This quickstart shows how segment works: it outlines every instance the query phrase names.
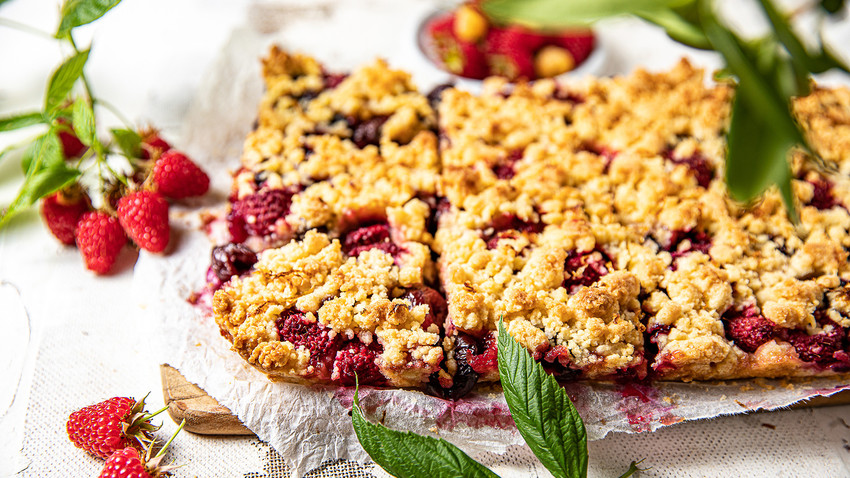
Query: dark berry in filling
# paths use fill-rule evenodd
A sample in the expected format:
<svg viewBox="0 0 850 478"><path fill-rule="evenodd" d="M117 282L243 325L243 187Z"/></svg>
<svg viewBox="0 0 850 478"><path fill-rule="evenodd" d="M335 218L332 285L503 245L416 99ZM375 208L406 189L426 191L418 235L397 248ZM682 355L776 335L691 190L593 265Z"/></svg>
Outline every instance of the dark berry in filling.
<svg viewBox="0 0 850 478"><path fill-rule="evenodd" d="M523 149L517 149L510 152L506 158L500 160L497 164L493 166L492 170L498 179L509 180L515 176L515 165L523 156Z"/></svg>
<svg viewBox="0 0 850 478"><path fill-rule="evenodd" d="M776 336L777 328L776 324L762 316L756 307L751 305L741 309L731 309L724 313L722 317L725 331L727 338L733 341L738 347L747 352L752 353L756 351L761 345L771 340Z"/></svg>
<svg viewBox="0 0 850 478"><path fill-rule="evenodd" d="M369 145L373 145L377 146L380 144L381 134L381 129L383 125L387 120L389 116L377 116L355 125L354 128L352 139L356 146L361 149Z"/></svg>
<svg viewBox="0 0 850 478"><path fill-rule="evenodd" d="M292 197L296 193L289 189L270 189L259 193L247 196L232 203L231 211L228 215L228 226L234 242L241 242L245 240L245 235L268 236L274 233L276 229L276 224L288 214Z"/></svg>
<svg viewBox="0 0 850 478"><path fill-rule="evenodd" d="M342 73L338 73L338 74L323 72L323 80L325 89L330 89L335 88L347 78L349 74Z"/></svg>
<svg viewBox="0 0 850 478"><path fill-rule="evenodd" d="M417 194L416 197L426 203L429 207L429 214L426 220L426 230L433 235L436 233L439 223L440 217L451 209L451 204L445 197L437 196L430 194Z"/></svg>
<svg viewBox="0 0 850 478"><path fill-rule="evenodd" d="M212 270L217 278L222 282L228 281L232 276L241 274L248 271L257 261L257 256L252 250L242 244L230 243L222 246L218 246L213 249L211 255L211 264Z"/></svg>
<svg viewBox="0 0 850 478"><path fill-rule="evenodd" d="M565 277L564 286L570 293L574 293L579 287L592 285L602 277L610 272L610 267L612 262L610 258L605 252L598 248L585 252L581 252L574 250L568 253L565 265Z"/></svg>
<svg viewBox="0 0 850 478"><path fill-rule="evenodd" d="M813 196L809 203L809 205L813 206L820 210L830 209L839 204L833 194L833 186L831 182L827 180L819 178L808 182L813 185Z"/></svg>
<svg viewBox="0 0 850 478"><path fill-rule="evenodd" d="M365 384L380 385L385 383L385 379L376 362L376 358L382 351L381 345L375 342L369 345L363 343L356 339L343 346L337 353L333 365L332 379L343 385L355 385L355 376L361 385Z"/></svg>
<svg viewBox="0 0 850 478"><path fill-rule="evenodd" d="M427 330L431 324L436 324L442 329L448 311L446 300L439 292L432 288L423 285L406 291L400 298L409 301L413 307L421 305L427 305L429 310L422 325L423 329Z"/></svg>
<svg viewBox="0 0 850 478"><path fill-rule="evenodd" d="M307 321L304 314L296 309L292 308L283 312L276 322L276 326L281 341L287 341L298 347L303 347L310 352L309 364L315 367L315 372L318 377L325 379L329 379L333 368L334 360L342 343L342 338L338 335L331 336L331 330L316 322Z"/></svg>
<svg viewBox="0 0 850 478"><path fill-rule="evenodd" d="M663 249L671 253L674 263L672 267L676 271L675 260L691 252L697 251L708 255L712 244L710 236L704 232L694 229L689 230L676 230L671 233L670 239L668 245ZM685 246L680 245L685 241L689 241Z"/></svg>
<svg viewBox="0 0 850 478"><path fill-rule="evenodd" d="M847 337L847 332L836 323L826 316L825 310L819 310L814 313L817 320L824 330L818 334L810 335L804 330L793 330L781 329L780 334L781 338L791 343L794 347L802 361L815 363L823 367L828 367L840 372L850 371L850 355L848 351L850 347L850 341Z"/></svg>
<svg viewBox="0 0 850 478"><path fill-rule="evenodd" d="M555 377L558 381L567 382L579 379L582 375L582 371L578 369L571 367L571 357L567 347L561 345L551 348L543 357L542 365L545 371Z"/></svg>
<svg viewBox="0 0 850 478"><path fill-rule="evenodd" d="M376 248L394 257L395 258L405 250L391 241L390 230L388 223L379 223L354 229L346 234L343 240L342 248L345 253L350 256L357 257L361 253L371 249Z"/></svg>
<svg viewBox="0 0 850 478"><path fill-rule="evenodd" d="M515 237L509 231L533 233L541 233L545 227L543 223L522 220L514 214L502 214L494 218L490 226L483 232L482 237L487 244L489 249L494 249L497 245L498 239L508 237Z"/></svg>
<svg viewBox="0 0 850 478"><path fill-rule="evenodd" d="M669 149L663 153L664 157L675 164L682 164L688 167L694 175L699 185L704 188L707 188L714 177L714 168L705 156L698 152L688 157L676 157L672 149Z"/></svg>
<svg viewBox="0 0 850 478"><path fill-rule="evenodd" d="M498 353L496 336L491 334L487 338L484 343L478 346L478 350L484 349L478 354L468 355L467 360L471 368L476 372L480 374L485 374L497 370L498 366L497 353Z"/></svg>
<svg viewBox="0 0 850 478"><path fill-rule="evenodd" d="M432 89L427 95L427 99L432 109L437 110L438 106L441 101L443 92L446 90L454 87L454 84L450 83L446 83L437 86Z"/></svg>

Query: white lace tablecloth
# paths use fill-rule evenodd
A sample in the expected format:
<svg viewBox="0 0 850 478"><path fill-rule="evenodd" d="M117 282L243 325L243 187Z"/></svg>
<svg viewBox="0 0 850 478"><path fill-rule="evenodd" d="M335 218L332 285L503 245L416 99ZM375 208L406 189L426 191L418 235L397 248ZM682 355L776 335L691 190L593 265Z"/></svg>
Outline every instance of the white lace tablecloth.
<svg viewBox="0 0 850 478"><path fill-rule="evenodd" d="M150 390L149 409L162 407L158 362L160 337L146 299L133 292L134 253L126 252L114 276L99 278L85 271L77 250L61 247L42 226L33 210L16 218L0 235L0 317L4 331L0 367L0 476L96 476L102 464L71 445L63 431L68 414L79 407L116 395L142 396ZM413 71L421 85L439 81L441 74L427 66L414 48L412 28L420 17L444 2L420 0L405 2L386 0L252 2L245 0L126 1L93 26L82 29L78 43L96 38L87 72L98 95L108 99L133 120L157 125L180 148L183 124L193 99L221 50L237 28L269 34L280 30L299 48L343 69L381 55L393 65ZM850 406L739 415L681 424L640 435L614 434L590 444L590 476L618 476L632 460L645 459L643 476L850 476ZM279 454L255 438L211 437L184 433L175 441L171 457L184 465L175 476L198 476L267 478L289 476ZM0 116L38 107L49 73L64 53L52 41L0 26ZM675 45L656 29L636 22L619 20L605 24L599 32L607 53L599 74L623 73L639 65L658 70L674 64L682 54L709 68L719 65L716 56ZM48 31L55 27L59 5L57 0L12 0L0 6L0 16ZM478 454L474 456L503 476L548 476L524 448L511 448L506 455ZM21 175L15 159L0 160L0 205L10 202ZM380 470L351 463L331 463L309 476L384 476ZM850 45L850 28L835 28L836 45ZM752 28L751 10L739 7L737 21ZM23 138L22 134L0 135L0 148ZM850 83L845 75L829 75L824 81ZM176 427L166 418L162 437Z"/></svg>

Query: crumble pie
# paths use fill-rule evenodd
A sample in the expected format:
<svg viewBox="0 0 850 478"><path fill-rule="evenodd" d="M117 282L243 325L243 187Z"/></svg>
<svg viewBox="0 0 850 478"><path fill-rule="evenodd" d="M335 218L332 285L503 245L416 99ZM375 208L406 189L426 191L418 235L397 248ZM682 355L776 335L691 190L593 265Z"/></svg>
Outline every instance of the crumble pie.
<svg viewBox="0 0 850 478"><path fill-rule="evenodd" d="M702 71L683 61L667 73L636 72L628 76L563 85L551 80L512 85L497 79L487 80L480 95L442 86L427 96L417 92L408 75L379 60L348 75L330 74L314 59L273 48L262 65L266 88L255 130L246 139L241 168L235 173L228 222L232 242L214 248L209 278L215 288L214 311L221 332L247 361L275 379L349 385L356 374L364 384L423 388L446 399L464 396L477 382L498 380L494 329L501 317L510 333L559 379L693 380L831 375L850 371L850 214L845 206L850 200L850 91L820 89L794 102L794 113L825 165L816 169L803 151L794 151L790 159L801 220L797 226L788 219L778 192L770 189L756 204L740 205L728 199L723 179L725 142L733 90L728 84L706 85Z"/></svg>

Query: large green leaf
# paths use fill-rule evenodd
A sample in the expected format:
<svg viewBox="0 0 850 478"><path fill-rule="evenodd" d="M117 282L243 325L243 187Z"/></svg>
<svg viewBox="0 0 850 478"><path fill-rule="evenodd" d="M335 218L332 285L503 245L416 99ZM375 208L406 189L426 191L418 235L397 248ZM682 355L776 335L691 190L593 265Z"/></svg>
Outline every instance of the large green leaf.
<svg viewBox="0 0 850 478"><path fill-rule="evenodd" d="M33 112L31 113L25 113L2 118L0 118L0 132L10 131L34 125L43 123L45 122L44 115L40 112Z"/></svg>
<svg viewBox="0 0 850 478"><path fill-rule="evenodd" d="M73 28L93 22L102 16L112 8L119 4L121 0L66 0L61 9L61 20L56 33L56 38L62 38L68 36Z"/></svg>
<svg viewBox="0 0 850 478"><path fill-rule="evenodd" d="M75 83L81 76L89 55L89 50L84 50L65 60L53 74L49 82L45 98L45 111L50 112L60 107L71 91Z"/></svg>
<svg viewBox="0 0 850 478"><path fill-rule="evenodd" d="M695 2L695 0L538 0L488 0L481 5L485 13L496 22L503 22L522 23L541 28L557 28L588 24L601 19L619 15L644 13L679 7Z"/></svg>
<svg viewBox="0 0 850 478"><path fill-rule="evenodd" d="M665 8L665 9L650 10L642 12L636 12L635 14L640 17L663 28L669 37L679 42L692 47L702 49L709 49L711 45L704 33L700 25L691 22L674 10Z"/></svg>
<svg viewBox="0 0 850 478"><path fill-rule="evenodd" d="M131 158L139 158L141 153L141 136L135 131L128 129L112 129L111 132L116 144L126 157Z"/></svg>
<svg viewBox="0 0 850 478"><path fill-rule="evenodd" d="M541 365L533 360L528 351L511 337L500 319L498 335L498 366L505 398L517 427L527 444L545 467L557 478L583 478L587 476L588 459L586 430L580 416L564 390L551 375L547 374Z"/></svg>
<svg viewBox="0 0 850 478"><path fill-rule="evenodd" d="M468 477L473 478L495 478L495 474L471 458L458 448L442 439L437 439L408 432L402 432L390 429L382 425L369 422L364 416L360 408L358 391L355 391L354 404L352 410L352 422L357 436L360 443L372 459L385 470L397 478L419 477L438 478Z"/></svg>
<svg viewBox="0 0 850 478"><path fill-rule="evenodd" d="M64 163L64 159L61 142L58 137L55 130L50 129L32 142L24 152L22 159L22 170L28 177L43 168L49 168Z"/></svg>
<svg viewBox="0 0 850 478"><path fill-rule="evenodd" d="M23 209L31 206L41 198L46 196L62 188L76 180L80 173L78 170L69 167L64 164L61 164L46 168L42 168L27 176L17 196L5 211L0 218L0 228L12 217Z"/></svg>

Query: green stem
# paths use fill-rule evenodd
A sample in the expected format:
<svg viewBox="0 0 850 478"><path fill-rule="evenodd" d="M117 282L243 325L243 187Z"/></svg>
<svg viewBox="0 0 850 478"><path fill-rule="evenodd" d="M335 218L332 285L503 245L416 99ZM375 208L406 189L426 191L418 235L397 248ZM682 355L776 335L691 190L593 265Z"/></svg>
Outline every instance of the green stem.
<svg viewBox="0 0 850 478"><path fill-rule="evenodd" d="M185 419L183 419L181 423L175 432L160 450L154 458L157 458L164 455L166 451L170 444L176 436L183 428L185 424Z"/></svg>

